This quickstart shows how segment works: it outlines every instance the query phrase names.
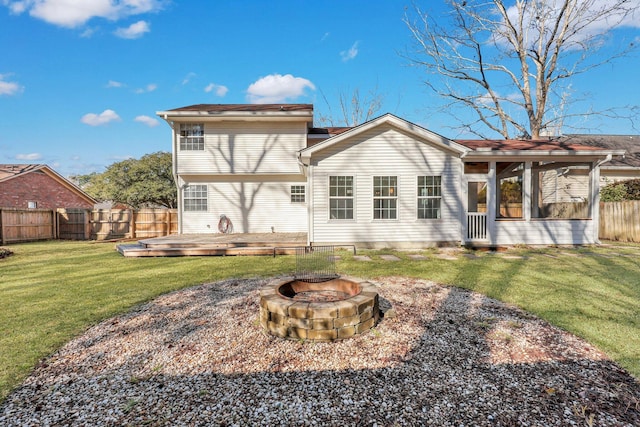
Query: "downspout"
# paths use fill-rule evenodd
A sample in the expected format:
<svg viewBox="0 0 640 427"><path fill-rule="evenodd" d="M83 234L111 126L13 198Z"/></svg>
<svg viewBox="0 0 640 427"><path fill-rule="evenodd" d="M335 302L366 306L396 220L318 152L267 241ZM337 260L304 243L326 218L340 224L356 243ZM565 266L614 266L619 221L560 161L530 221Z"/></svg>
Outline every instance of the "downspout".
<svg viewBox="0 0 640 427"><path fill-rule="evenodd" d="M600 166L612 160L612 154L607 154L606 158L599 161L595 164L593 168L592 179L592 199L591 210L592 208L591 217L595 224L594 236L594 240L597 245L601 243L599 239L600 209L599 205L600 199L599 191L600 189ZM598 191L593 191L597 188Z"/></svg>
<svg viewBox="0 0 640 427"><path fill-rule="evenodd" d="M309 165L305 164L302 160L300 151L297 154L297 161L302 171L306 178L307 186L307 195L306 199L307 207L307 246L310 246L313 239L313 181L309 175L312 174L312 170Z"/></svg>
<svg viewBox="0 0 640 427"><path fill-rule="evenodd" d="M172 130L172 174L177 191L177 196L176 200L177 202L178 224L178 234L183 234L182 211L181 212L182 202L182 189L179 181L178 170L177 142L175 128L175 122L168 119L168 115L164 114L162 118L168 123Z"/></svg>

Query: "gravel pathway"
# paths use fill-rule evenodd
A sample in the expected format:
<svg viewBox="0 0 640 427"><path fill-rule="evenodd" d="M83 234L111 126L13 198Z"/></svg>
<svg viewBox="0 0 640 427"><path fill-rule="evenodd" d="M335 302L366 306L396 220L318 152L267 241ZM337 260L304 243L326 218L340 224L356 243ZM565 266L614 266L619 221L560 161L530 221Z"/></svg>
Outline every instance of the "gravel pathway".
<svg viewBox="0 0 640 427"><path fill-rule="evenodd" d="M118 425L187 426L222 425L429 426L635 426L640 425L640 383L589 344L530 315L478 294L414 279L386 278L372 282L378 286L385 318L369 333L339 342L317 343L280 340L263 333L258 322L259 290L267 280L232 280L204 285L165 295L124 315L100 323L41 363L26 381L0 405L0 426Z"/></svg>

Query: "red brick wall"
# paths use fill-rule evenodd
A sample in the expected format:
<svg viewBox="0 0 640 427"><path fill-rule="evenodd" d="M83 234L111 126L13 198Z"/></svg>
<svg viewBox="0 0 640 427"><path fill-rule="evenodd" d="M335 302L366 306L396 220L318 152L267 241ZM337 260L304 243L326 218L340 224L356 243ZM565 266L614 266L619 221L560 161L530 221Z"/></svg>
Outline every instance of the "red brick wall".
<svg viewBox="0 0 640 427"><path fill-rule="evenodd" d="M93 208L93 205L89 203L75 192L62 185L52 178L41 171L36 171L14 178L4 182L0 183L0 207L11 208L28 208L28 202L33 201L37 203L37 208L42 209L71 208Z"/></svg>

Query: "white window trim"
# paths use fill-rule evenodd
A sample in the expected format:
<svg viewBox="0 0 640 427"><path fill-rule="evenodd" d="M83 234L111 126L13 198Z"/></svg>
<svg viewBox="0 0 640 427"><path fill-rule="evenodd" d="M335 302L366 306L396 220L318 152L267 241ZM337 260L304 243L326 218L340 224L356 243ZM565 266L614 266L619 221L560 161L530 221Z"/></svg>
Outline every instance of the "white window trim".
<svg viewBox="0 0 640 427"><path fill-rule="evenodd" d="M338 174L334 175L327 175L327 209L328 221L333 222L356 222L357 214L356 210L357 206L356 189L356 174ZM336 196L334 197L331 196L331 177L352 177L352 193L351 200L353 201L352 206L352 210L353 214L352 218L331 218L331 199L349 199L349 197Z"/></svg>
<svg viewBox="0 0 640 427"><path fill-rule="evenodd" d="M204 151L204 123L180 123L178 131L178 145L179 151ZM191 128L197 125L201 126L202 130L202 135L191 135L187 134L186 136L182 136L183 126L189 129L186 130L193 130ZM190 146L197 144L199 148L183 148L183 140L187 140L186 144ZM197 143L189 142L189 139L196 139L199 141ZM203 147L199 149L200 145Z"/></svg>
<svg viewBox="0 0 640 427"><path fill-rule="evenodd" d="M382 221L386 222L393 221L399 221L400 215L399 203L400 197L399 198L400 179L400 175L375 175L371 177L371 185L372 183L371 192L371 217L373 222ZM395 196L375 196L375 177L395 177L396 179ZM377 199L395 200L395 211L396 215L395 218L376 218L375 215L376 208L375 207L375 200Z"/></svg>
<svg viewBox="0 0 640 427"><path fill-rule="evenodd" d="M442 204L443 196L443 190L442 192L443 184L443 175L416 175L416 208L415 213L417 221L436 221L442 219L442 214L443 202ZM440 196L421 196L420 194L419 177L440 177ZM437 218L419 218L420 204L420 199L440 199L440 205L439 212L440 216Z"/></svg>
<svg viewBox="0 0 640 427"><path fill-rule="evenodd" d="M209 189L207 184L188 184L183 188L182 193L182 199L183 203L182 210L184 212L208 212L209 206ZM189 187L196 187L196 186L200 187L204 187L205 198L189 198L189 200L204 200L206 204L205 209L187 209L186 199L187 201L186 192Z"/></svg>

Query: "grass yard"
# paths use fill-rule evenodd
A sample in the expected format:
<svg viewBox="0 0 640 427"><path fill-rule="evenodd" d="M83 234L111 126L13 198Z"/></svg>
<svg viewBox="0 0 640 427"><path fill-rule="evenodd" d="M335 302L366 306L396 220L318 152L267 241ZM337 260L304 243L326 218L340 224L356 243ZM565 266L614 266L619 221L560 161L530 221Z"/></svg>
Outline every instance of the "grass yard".
<svg viewBox="0 0 640 427"><path fill-rule="evenodd" d="M115 251L114 244L54 241L9 246L15 255L0 260L0 401L22 381L39 361L93 324L166 292L231 277L271 276L293 272L296 258L290 256L266 257L124 258ZM368 262L356 261L349 251L339 251L338 269L340 273L366 278L401 276L424 278L473 290L520 307L593 343L640 379L640 245L617 246L616 247L519 249L509 250L508 255L519 255L525 258L506 257L501 254L477 253L478 257L460 257L456 260L439 259L435 250L421 252L427 260L414 260L408 257L409 252L377 251L361 252L373 260ZM380 254L395 254L401 261L383 261Z"/></svg>

